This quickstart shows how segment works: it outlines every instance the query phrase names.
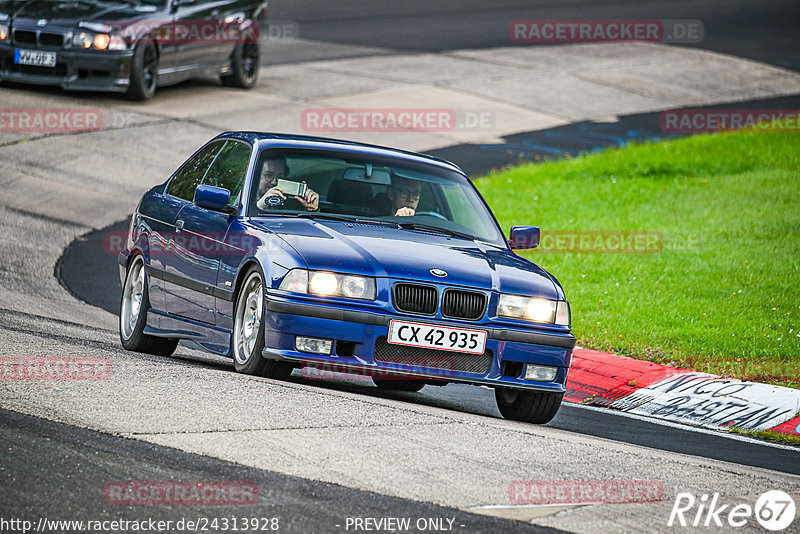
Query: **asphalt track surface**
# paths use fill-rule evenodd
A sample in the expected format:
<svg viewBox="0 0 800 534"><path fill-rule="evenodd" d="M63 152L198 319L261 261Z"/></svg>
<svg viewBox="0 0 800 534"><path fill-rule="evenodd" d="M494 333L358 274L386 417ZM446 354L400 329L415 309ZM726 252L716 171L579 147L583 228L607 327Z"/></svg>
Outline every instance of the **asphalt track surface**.
<svg viewBox="0 0 800 534"><path fill-rule="evenodd" d="M279 518L279 531L303 533L343 530L348 517L383 517L450 518L455 532L520 532L553 533L562 531L462 511L293 477L182 452L177 450L65 425L0 409L0 443L6 445L0 458L0 486L6 489L0 504L0 517L28 520L37 525L39 518L92 521L115 520L141 521L146 518L158 521L206 518ZM98 508L98 502L104 502L104 485L98 485L97 480L120 481L136 480L157 482L190 481L203 482L221 480L255 484L258 488L258 503L243 505L213 505L130 506L110 503ZM55 471L59 478L54 485L52 478Z"/></svg>
<svg viewBox="0 0 800 534"><path fill-rule="evenodd" d="M285 515L285 531L332 531L331 521L348 516L463 517L464 532L546 531L526 524L481 517L453 510L264 471L0 410L0 484L4 489L0 512L3 517L20 515L80 518L79 512L93 510L92 520L113 517L143 518L141 509L97 508L96 481L103 475L123 480L193 480L216 479L257 481L263 496L256 515ZM297 22L302 38L377 49L329 54L364 55L411 51L444 52L455 49L508 46L508 22L515 19L678 18L702 20L706 38L696 46L800 70L797 37L800 33L800 3L794 2L567 2L413 2L271 2L271 19ZM565 405L550 426L584 434L686 454L800 474L797 452L623 417L618 414ZM553 130L508 136L506 147L464 145L435 151L439 155L457 162L472 174L538 155L546 157L554 147L575 153L653 136L636 128L636 116L621 119L622 130L604 131L602 125L580 124ZM61 283L82 300L116 313L119 287L115 258L102 251L103 229L73 243L55 269ZM466 386L426 387L421 394L394 394L393 399L498 417L490 401L490 391ZM206 513L220 518L220 509L170 508L152 507L151 517L175 518ZM266 58L270 64L324 59L325 52L300 46L281 58ZM388 395L343 381L318 386L350 390L366 395ZM109 229L125 231L128 223L124 220ZM798 101L793 97L773 107Z"/></svg>
<svg viewBox="0 0 800 534"><path fill-rule="evenodd" d="M441 0L402 2L390 0L365 1L337 0L322 2L315 0L272 0L270 4L270 19L297 23L300 38L399 51L442 52L461 49L509 46L509 22L520 19L558 19L562 20L611 19L681 19L702 21L705 36L701 42L688 45L755 60L800 71L800 57L797 38L800 33L800 3L792 0L725 0L678 1L674 0L593 0L571 1L547 0ZM270 60L276 62L293 62L301 59L305 51L301 48L294 53Z"/></svg>

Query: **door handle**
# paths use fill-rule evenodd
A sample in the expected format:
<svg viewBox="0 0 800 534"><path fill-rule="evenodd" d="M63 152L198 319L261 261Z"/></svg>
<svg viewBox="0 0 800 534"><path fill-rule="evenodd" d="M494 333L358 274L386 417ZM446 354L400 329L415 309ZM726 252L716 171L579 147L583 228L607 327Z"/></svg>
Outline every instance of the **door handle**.
<svg viewBox="0 0 800 534"><path fill-rule="evenodd" d="M184 223L184 221L179 219L179 220L176 221L176 227L178 230L183 229Z"/></svg>

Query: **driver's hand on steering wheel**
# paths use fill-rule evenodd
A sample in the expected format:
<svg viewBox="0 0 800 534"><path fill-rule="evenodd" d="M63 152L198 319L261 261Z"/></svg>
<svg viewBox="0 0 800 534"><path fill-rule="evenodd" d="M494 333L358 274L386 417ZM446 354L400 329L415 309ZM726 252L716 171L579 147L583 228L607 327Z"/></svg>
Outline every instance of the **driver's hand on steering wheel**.
<svg viewBox="0 0 800 534"><path fill-rule="evenodd" d="M414 216L415 214L415 210L414 208L406 207L401 207L396 211L395 216Z"/></svg>
<svg viewBox="0 0 800 534"><path fill-rule="evenodd" d="M281 189L276 186L274 186L267 191L257 202L257 206L260 210L264 210L268 208L266 203L266 199L273 196L277 196L281 198L285 201L286 200L286 196Z"/></svg>
<svg viewBox="0 0 800 534"><path fill-rule="evenodd" d="M275 186L271 188L262 196L262 200L270 196L278 196L285 200L286 200L286 196L280 188L276 186Z"/></svg>

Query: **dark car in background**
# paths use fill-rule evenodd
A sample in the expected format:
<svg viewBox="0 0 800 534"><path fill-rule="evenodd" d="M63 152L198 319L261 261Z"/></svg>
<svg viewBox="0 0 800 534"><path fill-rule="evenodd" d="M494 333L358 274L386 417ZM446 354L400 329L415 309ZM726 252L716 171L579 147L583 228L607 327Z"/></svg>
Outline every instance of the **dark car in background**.
<svg viewBox="0 0 800 534"><path fill-rule="evenodd" d="M107 91L125 93L133 100L146 100L154 95L157 87L171 85L198 76L220 76L224 85L249 89L256 84L260 62L259 41L259 21L266 17L266 3L262 0L0 0L0 80L61 87L68 90Z"/></svg>

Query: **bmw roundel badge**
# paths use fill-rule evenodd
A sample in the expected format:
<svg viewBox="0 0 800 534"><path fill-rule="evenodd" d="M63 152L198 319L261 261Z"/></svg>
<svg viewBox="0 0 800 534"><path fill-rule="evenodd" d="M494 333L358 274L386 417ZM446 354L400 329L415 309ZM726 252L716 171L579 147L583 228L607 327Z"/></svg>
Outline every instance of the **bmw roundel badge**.
<svg viewBox="0 0 800 534"><path fill-rule="evenodd" d="M436 268L430 270L431 274L438 277L445 277L447 276L447 272L441 269Z"/></svg>

